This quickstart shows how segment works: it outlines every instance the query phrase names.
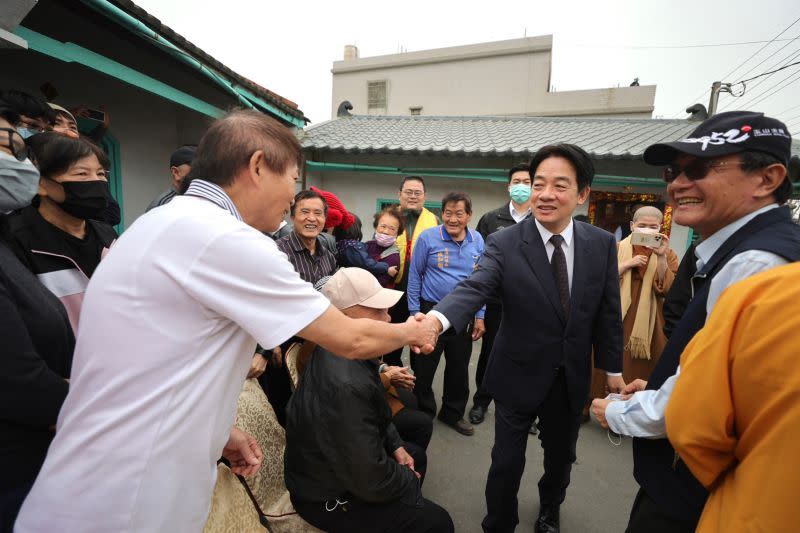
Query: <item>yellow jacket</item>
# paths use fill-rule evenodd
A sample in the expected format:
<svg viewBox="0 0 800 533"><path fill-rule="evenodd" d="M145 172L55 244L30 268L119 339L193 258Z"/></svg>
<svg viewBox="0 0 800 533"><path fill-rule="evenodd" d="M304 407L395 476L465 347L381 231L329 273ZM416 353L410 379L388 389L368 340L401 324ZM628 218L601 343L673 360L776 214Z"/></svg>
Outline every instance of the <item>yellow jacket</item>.
<svg viewBox="0 0 800 533"><path fill-rule="evenodd" d="M399 283L404 276L406 264L410 264L410 261L419 236L424 230L438 226L439 222L434 214L427 209L423 208L415 226L414 232L411 237L411 245L409 250L408 244L407 229L397 238L395 243L399 250L400 254L400 263L397 275L395 279L395 283Z"/></svg>
<svg viewBox="0 0 800 533"><path fill-rule="evenodd" d="M723 293L705 326L688 345L681 358L681 371L666 411L667 436L680 456L698 480L711 491L697 528L697 532L800 532L797 489L800 478L800 327L800 263L794 263L752 277L735 285Z"/></svg>

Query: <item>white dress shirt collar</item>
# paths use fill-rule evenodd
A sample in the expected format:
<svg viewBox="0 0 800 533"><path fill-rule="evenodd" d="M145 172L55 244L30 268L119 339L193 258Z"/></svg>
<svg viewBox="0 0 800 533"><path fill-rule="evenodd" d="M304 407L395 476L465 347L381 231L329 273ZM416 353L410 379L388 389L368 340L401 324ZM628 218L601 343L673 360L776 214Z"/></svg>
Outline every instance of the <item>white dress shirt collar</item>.
<svg viewBox="0 0 800 533"><path fill-rule="evenodd" d="M574 224L571 218L568 225L560 234L564 240L564 246L571 248L574 231ZM543 226L538 220L534 219L535 223L545 245L549 243L550 239L554 234Z"/></svg>
<svg viewBox="0 0 800 533"><path fill-rule="evenodd" d="M712 257L725 241L754 218L759 215L772 209L779 207L778 203L773 203L746 215L724 227L699 243L696 247L695 252L697 259L697 269L698 271L709 262Z"/></svg>
<svg viewBox="0 0 800 533"><path fill-rule="evenodd" d="M509 211L511 216L514 220L517 223L525 219L529 215L532 213L530 205L525 212L520 212L516 210L512 200L509 204Z"/></svg>

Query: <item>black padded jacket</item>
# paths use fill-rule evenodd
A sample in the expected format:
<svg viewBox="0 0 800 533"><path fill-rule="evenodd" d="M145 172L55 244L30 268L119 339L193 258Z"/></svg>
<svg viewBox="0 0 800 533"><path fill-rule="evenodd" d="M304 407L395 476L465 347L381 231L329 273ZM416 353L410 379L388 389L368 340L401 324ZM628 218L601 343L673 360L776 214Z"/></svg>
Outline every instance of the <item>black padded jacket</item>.
<svg viewBox="0 0 800 533"><path fill-rule="evenodd" d="M391 412L385 397L385 390L379 378L377 360L346 360L317 346L287 407L285 466L285 481L293 499L308 502L344 501L352 499L372 503L401 501L409 505L422 505L422 499L419 482L412 470L397 463L391 454L404 444L391 421Z"/></svg>

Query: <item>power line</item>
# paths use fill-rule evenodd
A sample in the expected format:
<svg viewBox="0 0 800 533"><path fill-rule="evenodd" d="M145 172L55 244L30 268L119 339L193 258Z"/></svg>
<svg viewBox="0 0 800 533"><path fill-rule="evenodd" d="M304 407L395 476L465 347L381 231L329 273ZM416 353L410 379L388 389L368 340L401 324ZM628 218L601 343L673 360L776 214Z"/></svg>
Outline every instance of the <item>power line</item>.
<svg viewBox="0 0 800 533"><path fill-rule="evenodd" d="M735 83L733 85L743 84L761 77L773 74L780 71L793 66L800 64L800 61L791 63L774 70L760 74L751 78L746 79Z"/></svg>
<svg viewBox="0 0 800 533"><path fill-rule="evenodd" d="M764 92L752 92L776 72L786 67L800 57L800 48L785 56L768 67L770 69L774 69L779 66L780 68L763 74L755 77L760 79L748 87L743 84L741 93L736 95L732 92L734 99L728 101L719 108L720 111L727 109L734 104L736 98L740 98L747 94L751 101L761 96ZM766 91L768 91L775 86L766 87ZM743 106L747 104L740 103L739 105Z"/></svg>
<svg viewBox="0 0 800 533"><path fill-rule="evenodd" d="M760 66L772 58L800 37L798 36L792 39L777 50L773 52L768 56L758 63L748 69L738 77L742 77L746 76L757 69ZM800 21L800 17L791 24L793 25L799 21ZM734 70L722 79L726 78L736 70L735 68Z"/></svg>
<svg viewBox="0 0 800 533"><path fill-rule="evenodd" d="M689 49L696 48L721 47L747 45L785 41L790 41L798 38L800 35L796 37L779 39L738 42L705 44L689 45L607 45L583 44L561 45L565 47L582 48L618 49L641 50L666 49Z"/></svg>
<svg viewBox="0 0 800 533"><path fill-rule="evenodd" d="M779 116L788 113L789 111L793 111L795 109L800 108L800 104L797 105L793 106L792 106L778 113L777 116Z"/></svg>
<svg viewBox="0 0 800 533"><path fill-rule="evenodd" d="M766 43L750 56L725 75L717 79L722 80L728 77L751 60L754 57L767 47L800 20L800 16L769 41ZM692 100L684 109L694 103L697 99L706 94L709 89L705 89L701 94L694 98ZM680 111L676 116L680 116L684 111ZM745 76L749 71L744 74Z"/></svg>
<svg viewBox="0 0 800 533"><path fill-rule="evenodd" d="M771 92L754 101L752 101L747 105L753 106L781 91L788 86L793 84L800 80L800 71L792 77L787 78L783 80L784 84L781 86L776 88Z"/></svg>

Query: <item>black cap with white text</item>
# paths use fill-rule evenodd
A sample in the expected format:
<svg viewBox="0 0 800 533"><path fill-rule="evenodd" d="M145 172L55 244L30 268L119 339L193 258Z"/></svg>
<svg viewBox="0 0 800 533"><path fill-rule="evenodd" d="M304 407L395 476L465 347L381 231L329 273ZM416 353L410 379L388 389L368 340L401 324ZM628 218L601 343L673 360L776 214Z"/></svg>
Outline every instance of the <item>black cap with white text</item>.
<svg viewBox="0 0 800 533"><path fill-rule="evenodd" d="M788 166L791 155L791 136L785 124L778 120L757 112L741 111L731 111L715 115L701 123L687 138L673 142L653 144L644 151L643 158L646 163L652 165L666 165L672 163L677 156L683 154L706 158L723 156L751 150L770 154Z"/></svg>

